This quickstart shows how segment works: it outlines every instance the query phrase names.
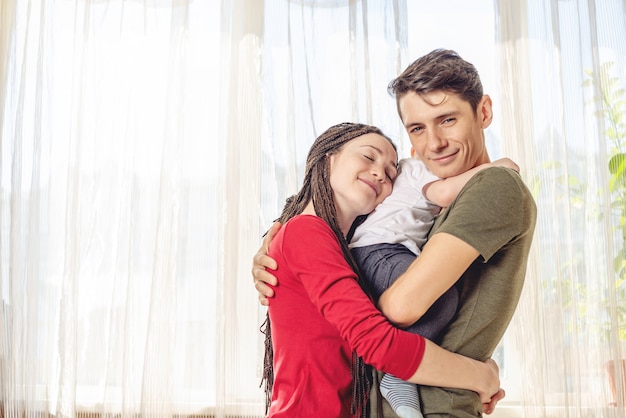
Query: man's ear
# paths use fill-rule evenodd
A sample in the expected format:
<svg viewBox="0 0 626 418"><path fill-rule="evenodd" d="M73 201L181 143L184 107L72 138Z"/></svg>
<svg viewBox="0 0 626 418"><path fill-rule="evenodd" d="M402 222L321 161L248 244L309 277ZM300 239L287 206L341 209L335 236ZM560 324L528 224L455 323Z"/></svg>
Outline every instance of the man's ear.
<svg viewBox="0 0 626 418"><path fill-rule="evenodd" d="M493 119L492 101L489 95L484 95L478 105L478 117L481 118L481 125L483 129L486 129L491 123Z"/></svg>

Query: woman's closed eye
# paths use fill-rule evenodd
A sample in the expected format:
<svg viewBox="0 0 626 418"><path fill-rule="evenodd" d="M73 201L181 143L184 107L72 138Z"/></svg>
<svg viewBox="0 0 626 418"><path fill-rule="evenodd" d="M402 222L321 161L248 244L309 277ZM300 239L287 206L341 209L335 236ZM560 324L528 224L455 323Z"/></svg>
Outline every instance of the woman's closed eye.
<svg viewBox="0 0 626 418"><path fill-rule="evenodd" d="M397 175L397 171L395 170L390 169L386 169L385 172L386 177L389 181L393 183ZM376 157L365 154L362 154L363 157L369 161L373 163L377 162L376 161Z"/></svg>

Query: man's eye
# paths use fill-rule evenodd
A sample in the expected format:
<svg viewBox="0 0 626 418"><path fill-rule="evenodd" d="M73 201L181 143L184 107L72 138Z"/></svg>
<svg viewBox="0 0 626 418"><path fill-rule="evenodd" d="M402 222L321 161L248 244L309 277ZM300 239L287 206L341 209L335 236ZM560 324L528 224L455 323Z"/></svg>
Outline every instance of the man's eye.
<svg viewBox="0 0 626 418"><path fill-rule="evenodd" d="M370 161L372 161L373 163L374 159L373 158L367 155L363 154L363 158L364 157Z"/></svg>

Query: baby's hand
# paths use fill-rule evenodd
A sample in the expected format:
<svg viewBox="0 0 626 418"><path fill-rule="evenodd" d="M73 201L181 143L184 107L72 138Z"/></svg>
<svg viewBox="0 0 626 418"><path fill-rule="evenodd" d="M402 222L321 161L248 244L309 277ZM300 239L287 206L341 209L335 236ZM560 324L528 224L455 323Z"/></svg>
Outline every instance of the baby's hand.
<svg viewBox="0 0 626 418"><path fill-rule="evenodd" d="M510 159L505 157L494 161L490 163L492 167L499 166L509 168L514 170L518 172L519 174L520 169L518 165L513 161Z"/></svg>

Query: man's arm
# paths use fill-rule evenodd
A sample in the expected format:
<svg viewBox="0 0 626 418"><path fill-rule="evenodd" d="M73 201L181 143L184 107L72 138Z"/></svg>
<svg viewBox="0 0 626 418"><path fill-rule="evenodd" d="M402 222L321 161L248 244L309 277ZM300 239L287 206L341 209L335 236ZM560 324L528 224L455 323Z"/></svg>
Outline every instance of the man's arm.
<svg viewBox="0 0 626 418"><path fill-rule="evenodd" d="M268 268L276 271L277 265L275 260L267 255L270 243L281 227L281 222L275 222L265 236L261 246L253 259L252 274L255 287L259 294L260 305L269 306L269 298L274 296L274 290L268 285L277 286L277 280L275 276L265 270Z"/></svg>
<svg viewBox="0 0 626 418"><path fill-rule="evenodd" d="M395 283L382 294L378 304L379 308L389 320L399 326L409 326L419 319L438 298L457 281L478 255L478 251L463 241L449 234L442 233L433 235L424 247L421 254L399 278ZM265 269L277 269L276 261L267 255L269 244L282 225L276 221L266 235L261 246L253 259L252 273L253 279L260 303L264 306L269 306L269 298L274 297L274 290L268 285L277 286L277 278Z"/></svg>
<svg viewBox="0 0 626 418"><path fill-rule="evenodd" d="M454 284L469 267L480 253L470 245L455 236L445 233L436 233L427 242L420 255L409 267L381 296L378 302L378 307L391 322L401 327L409 326L418 320L442 294Z"/></svg>
<svg viewBox="0 0 626 418"><path fill-rule="evenodd" d="M500 166L513 169L519 173L519 166L509 158L503 158L493 162L482 164L456 176L438 180L430 183L424 186L423 192L427 199L439 206L444 207L448 207L457 196L466 183L478 172L490 167Z"/></svg>
<svg viewBox="0 0 626 418"><path fill-rule="evenodd" d="M434 385L444 382L450 372L454 373L454 381L459 384L466 379L475 379L476 376L471 373L460 376L459 371L464 369L461 363L474 360L449 352L426 339L426 348L422 362L410 380L416 382ZM266 254L271 241L281 227L281 223L275 223L268 232L264 239L261 247L254 257L252 271L255 287L259 293L259 301L266 306L270 304L268 298L274 297L274 291L265 283L277 284L277 280L271 273L264 271L266 267L273 269L277 268L276 261ZM494 377L487 376L478 380L484 384L474 389L479 395L483 404L483 412L489 414L493 412L497 404L506 395L503 389L493 386ZM498 375L497 364L490 359L476 367L477 372L482 369L483 377L485 372L484 365L495 368L495 379ZM453 237L447 234L435 234L440 237L434 240L439 245L447 245L443 236ZM461 263L456 269L460 271L458 278L464 270ZM442 265L447 265L449 261L445 256ZM456 365L456 367L446 368L446 365ZM408 270L411 271L416 267L412 265ZM429 289L432 287L430 283L425 289ZM455 273L453 272L448 274L453 277ZM456 239L470 248L466 243ZM430 306L433 302L426 302ZM404 280L410 281L412 279L408 278Z"/></svg>

